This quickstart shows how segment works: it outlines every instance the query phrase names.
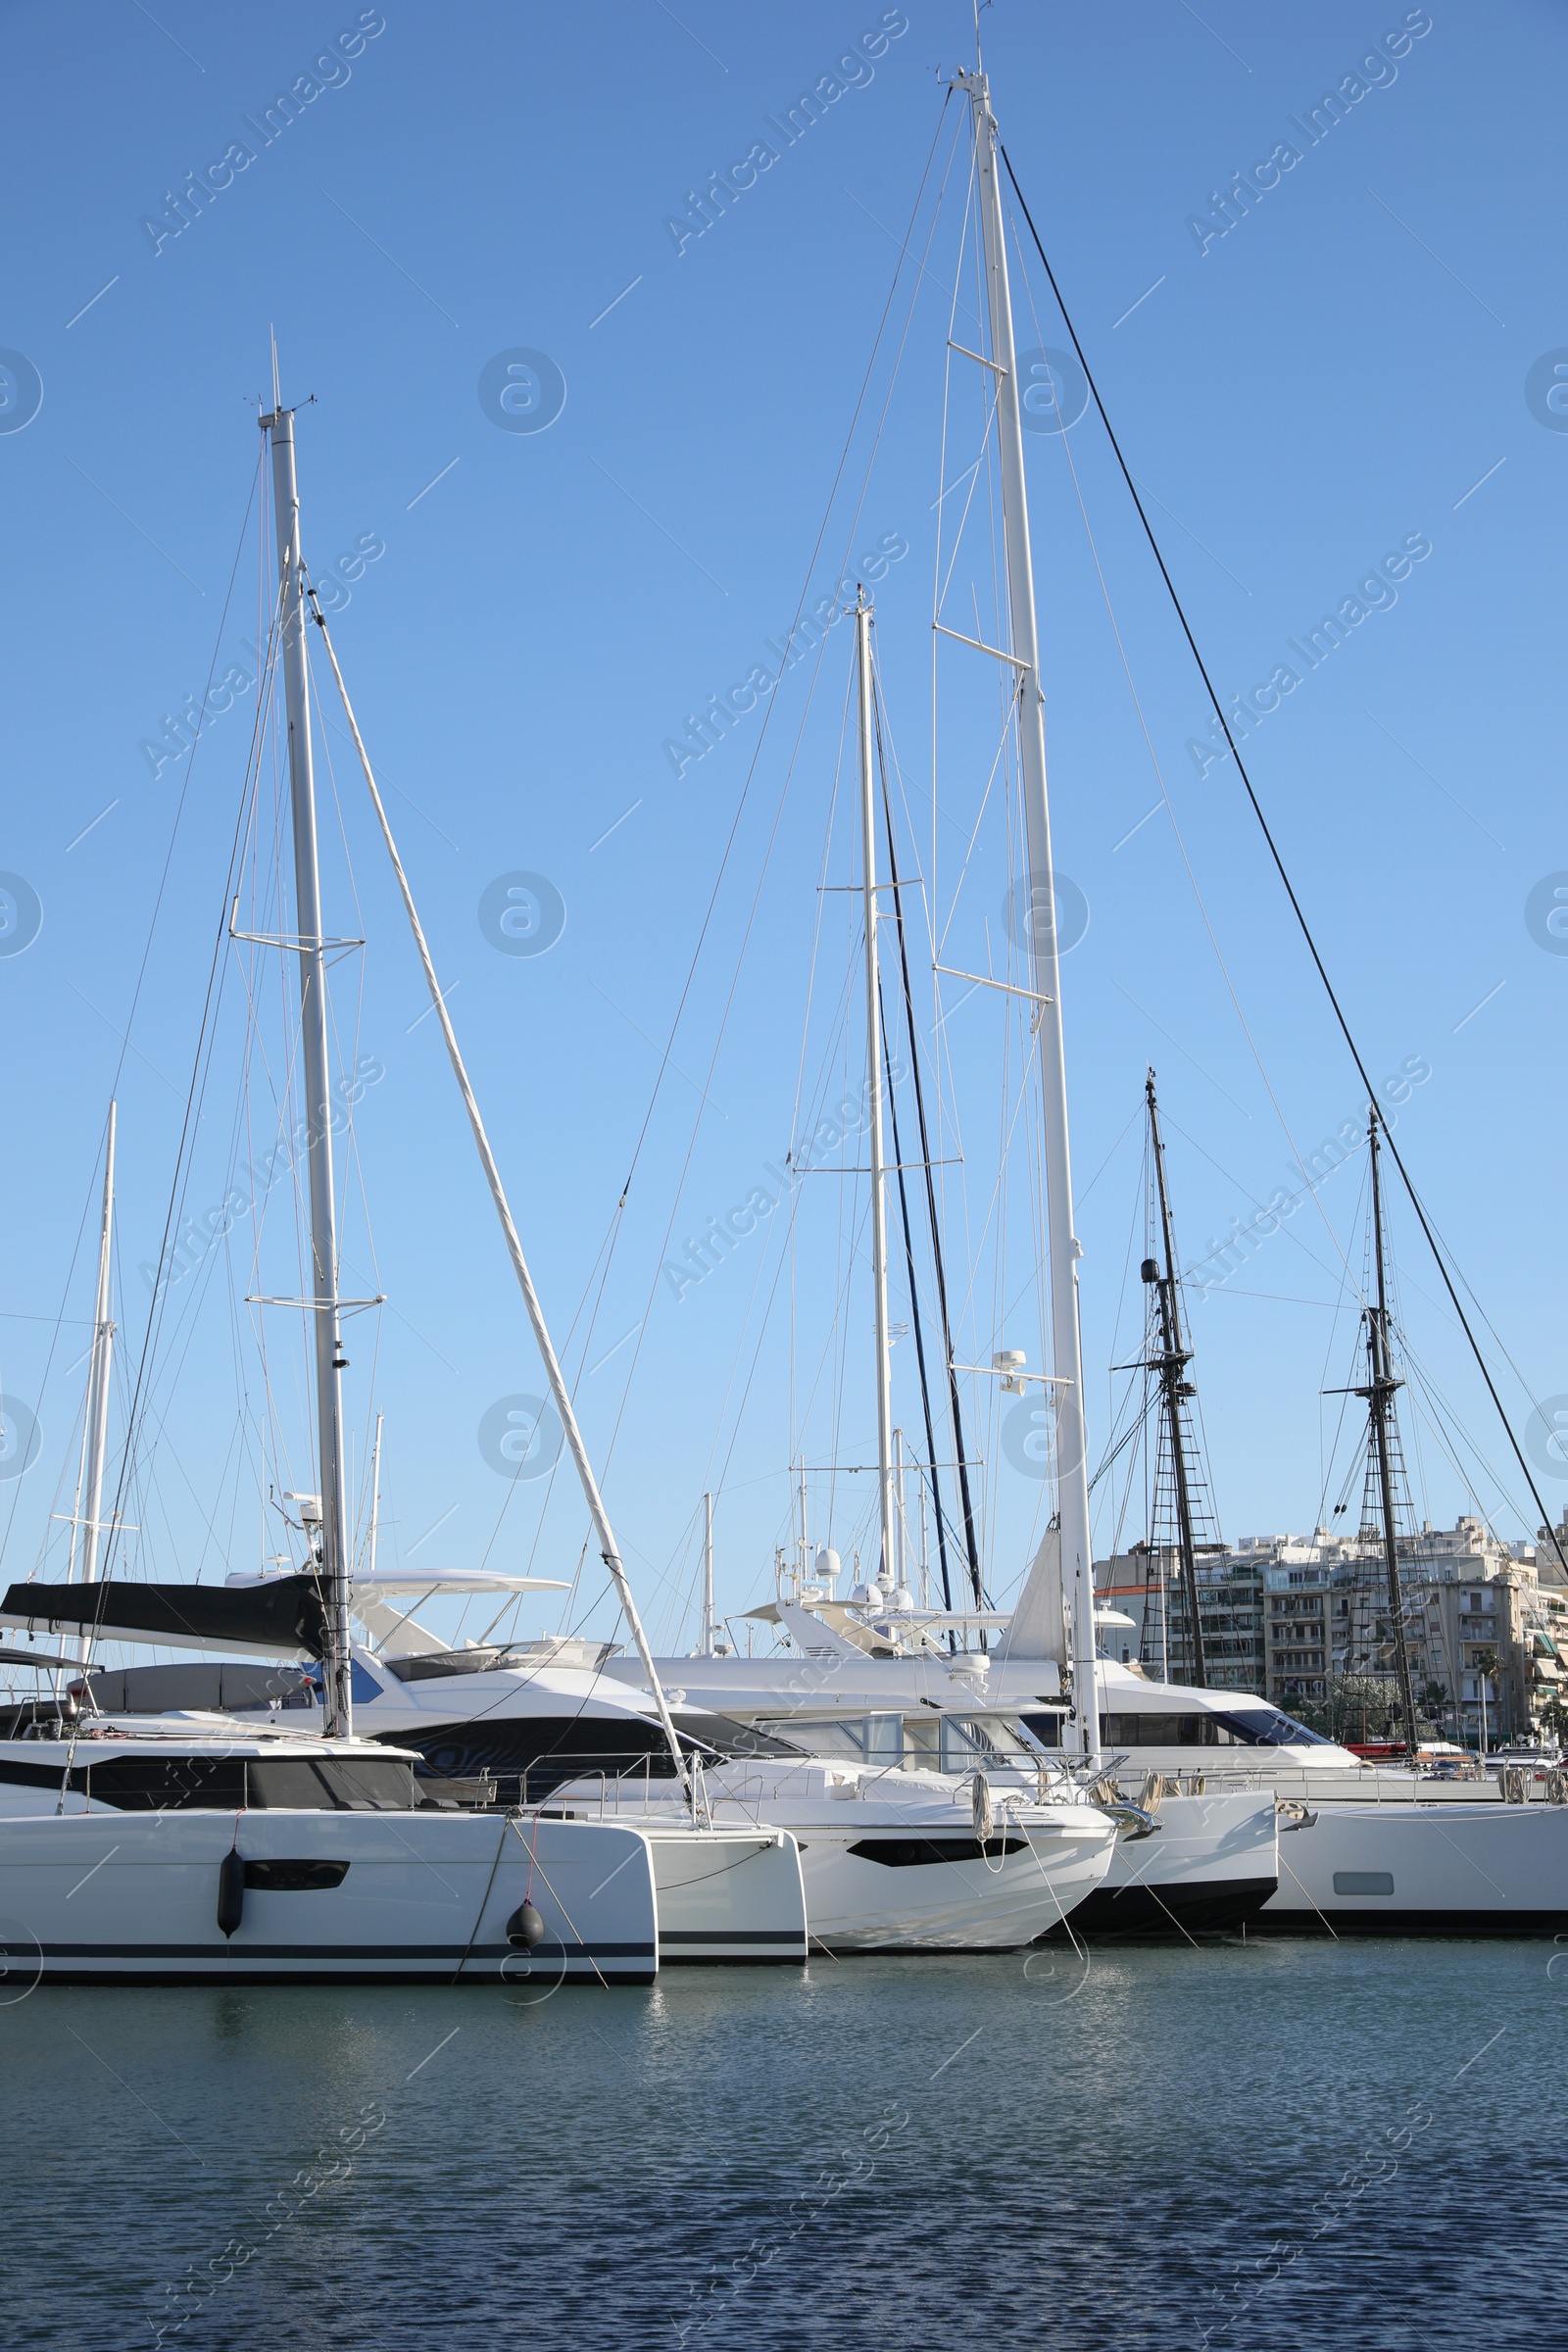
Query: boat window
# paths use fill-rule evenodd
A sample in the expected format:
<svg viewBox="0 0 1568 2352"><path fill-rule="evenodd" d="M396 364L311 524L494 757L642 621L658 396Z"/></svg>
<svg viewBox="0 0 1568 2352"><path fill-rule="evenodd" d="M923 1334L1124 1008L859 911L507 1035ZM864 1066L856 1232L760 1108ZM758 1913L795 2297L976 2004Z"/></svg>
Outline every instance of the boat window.
<svg viewBox="0 0 1568 2352"><path fill-rule="evenodd" d="M380 1661L395 1678L403 1683L483 1673L494 1670L504 1653L496 1647L479 1645L472 1648L419 1652Z"/></svg>
<svg viewBox="0 0 1568 2352"><path fill-rule="evenodd" d="M786 1719L789 1742L802 1752L818 1757L863 1757L863 1718L804 1719L791 1717ZM786 1727L775 1718L759 1727L770 1736L778 1736Z"/></svg>
<svg viewBox="0 0 1568 2352"><path fill-rule="evenodd" d="M1002 1857L1026 1849L1027 1841L1023 1837L997 1835L983 1844L971 1836L931 1836L911 1838L867 1838L848 1847L849 1855L888 1867L903 1868L953 1863L971 1863L994 1857Z"/></svg>
<svg viewBox="0 0 1568 2352"><path fill-rule="evenodd" d="M92 1759L85 1774L73 1774L74 1786L85 1780L90 1799L125 1810L154 1810L199 1808L241 1809L245 1804L246 1764L244 1757L160 1756L133 1754Z"/></svg>
<svg viewBox="0 0 1568 2352"><path fill-rule="evenodd" d="M961 1772L973 1769L977 1764L995 1765L1002 1760L997 1741L979 1720L944 1716L942 1723L942 1766L945 1772Z"/></svg>
<svg viewBox="0 0 1568 2352"><path fill-rule="evenodd" d="M271 1758L252 1760L249 1770L249 1805L259 1809L321 1810L336 1809L399 1811L412 1809L416 1802L411 1763L397 1758Z"/></svg>
<svg viewBox="0 0 1568 2352"><path fill-rule="evenodd" d="M1334 1892L1339 1895L1391 1896L1395 1893L1395 1882L1392 1873L1368 1871L1336 1871L1333 1875Z"/></svg>
<svg viewBox="0 0 1568 2352"><path fill-rule="evenodd" d="M1021 1717L1007 1726L1009 1740L1026 1753L1038 1748L1060 1749L1062 1717L1056 1713L1045 1716Z"/></svg>
<svg viewBox="0 0 1568 2352"><path fill-rule="evenodd" d="M1210 1719L1229 1731L1234 1740L1247 1744L1334 1744L1331 1740L1296 1721L1281 1711L1270 1707L1257 1706L1229 1710Z"/></svg>
<svg viewBox="0 0 1568 2352"><path fill-rule="evenodd" d="M844 1716L787 1720L788 1741L780 1741L779 1752L789 1752L791 1748L816 1756L850 1756L880 1765L898 1763L904 1752L903 1718L897 1715ZM775 1718L760 1728L776 1736L784 1727Z"/></svg>
<svg viewBox="0 0 1568 2352"><path fill-rule="evenodd" d="M1061 1717L1054 1714L1040 1717L989 1714L984 1717L944 1715L941 1719L943 1770L951 1772L967 1772L979 1765L989 1768L1038 1767L1044 1748L1059 1748Z"/></svg>
<svg viewBox="0 0 1568 2352"><path fill-rule="evenodd" d="M1250 1706L1222 1712L1196 1714L1132 1712L1102 1715L1101 1726L1102 1744L1117 1749L1154 1746L1333 1744L1278 1710L1263 1706Z"/></svg>
<svg viewBox="0 0 1568 2352"><path fill-rule="evenodd" d="M760 1728L697 1709L681 1708L674 1715L679 1736L721 1758L750 1757L783 1757L803 1753L798 1739L778 1737L776 1727Z"/></svg>
<svg viewBox="0 0 1568 2352"><path fill-rule="evenodd" d="M1145 1746L1197 1745L1203 1740L1200 1726L1204 1719L1197 1715L1140 1713L1104 1713L1101 1719L1102 1745L1117 1749Z"/></svg>
<svg viewBox="0 0 1568 2352"><path fill-rule="evenodd" d="M341 1885L351 1865L345 1860L312 1859L246 1859L243 1865L244 1886L248 1889L279 1891L328 1890Z"/></svg>

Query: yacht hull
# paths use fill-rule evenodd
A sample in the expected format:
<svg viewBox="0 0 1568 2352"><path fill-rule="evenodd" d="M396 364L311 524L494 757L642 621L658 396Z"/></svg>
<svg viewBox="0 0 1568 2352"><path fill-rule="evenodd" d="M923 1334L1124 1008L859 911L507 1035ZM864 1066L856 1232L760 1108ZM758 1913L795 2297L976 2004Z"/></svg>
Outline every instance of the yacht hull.
<svg viewBox="0 0 1568 2352"><path fill-rule="evenodd" d="M1309 1819L1294 1829L1281 1820L1279 1887L1256 1919L1259 1930L1345 1936L1410 1935L1513 1936L1568 1935L1568 1806L1421 1801L1383 1804L1321 1803L1308 1807Z"/></svg>
<svg viewBox="0 0 1568 2352"><path fill-rule="evenodd" d="M837 1953L1004 1951L1022 1948L1062 1928L1104 1879L1115 1840L1086 1808L1085 1822L1043 1831L1007 1822L982 1852L974 1838L922 1832L922 1825L893 1825L850 1835L803 1826L804 1871L813 1944ZM948 1847L972 1847L962 1858L940 1858Z"/></svg>
<svg viewBox="0 0 1568 2352"><path fill-rule="evenodd" d="M352 1981L521 1983L541 1994L561 1984L648 1984L658 1971L658 1900L650 1842L630 1826L428 1812L189 1811L0 1819L0 2002L19 2000L37 1983L167 1984ZM543 1936L531 1949L510 1943L507 1924L526 1898L541 1916Z"/></svg>
<svg viewBox="0 0 1568 2352"><path fill-rule="evenodd" d="M1102 1882L1111 1864L1116 1825L1102 1810L1085 1801L1022 1802L1015 1792L998 1800L981 1840L971 1787L933 1774L872 1773L832 1763L757 1758L710 1765L703 1777L705 1809L719 1830L797 1843L810 1946L834 1952L1002 1951L1029 1945L1062 1924ZM560 1793L584 1805L583 1818L620 1819L648 1830L674 1818L672 1796L634 1778L616 1784L602 1778Z"/></svg>
<svg viewBox="0 0 1568 2352"><path fill-rule="evenodd" d="M675 1963L803 1964L808 1956L808 1912L799 1844L788 1833L728 1828L697 1833L645 1822L638 1826L650 1848L658 1900L660 1966Z"/></svg>
<svg viewBox="0 0 1568 2352"><path fill-rule="evenodd" d="M1168 1796L1159 1801L1153 1831L1147 1836L1118 1838L1105 1881L1073 1913L1070 1925L1073 1934L1161 1936L1234 1931L1254 1921L1276 1892L1281 1876L1274 1797L1253 1791L1244 1794Z"/></svg>

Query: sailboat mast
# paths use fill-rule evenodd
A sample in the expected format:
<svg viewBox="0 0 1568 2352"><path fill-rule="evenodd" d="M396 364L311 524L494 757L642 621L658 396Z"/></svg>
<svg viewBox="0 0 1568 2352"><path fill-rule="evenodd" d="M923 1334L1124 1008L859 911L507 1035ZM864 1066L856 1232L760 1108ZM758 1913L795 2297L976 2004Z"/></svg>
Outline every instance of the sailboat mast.
<svg viewBox="0 0 1568 2352"><path fill-rule="evenodd" d="M1176 1494L1178 1544L1190 1633L1191 1682L1197 1688L1207 1688L1200 1620L1189 1468L1181 1409L1187 1391L1184 1376L1192 1352L1183 1347L1172 1230L1159 1127L1153 1069L1148 1070L1146 1097L1156 1184L1164 1271L1154 1275L1160 1332L1160 1351L1157 1361Z"/></svg>
<svg viewBox="0 0 1568 2352"><path fill-rule="evenodd" d="M996 371L996 414L1012 653L1018 666L1018 746L1027 851L1029 920L1043 1112L1051 1284L1053 1370L1056 1380L1056 1463L1063 1583L1070 1615L1076 1745L1089 1761L1100 1751L1092 1553L1077 1271L1081 1249L1075 1235L1043 708L1015 353L998 159L998 133L985 74L978 70L956 78L971 99L986 274L991 352Z"/></svg>
<svg viewBox="0 0 1568 2352"><path fill-rule="evenodd" d="M1366 1313L1369 1378L1366 1390L1381 1497L1385 1565L1396 1669L1409 1757L1413 1764L1417 1742L1417 1725L1404 1612L1397 1558L1390 1435L1393 1396L1402 1383L1394 1376L1389 1337L1380 1174L1379 1114L1374 1105L1369 1113L1369 1141L1377 1306Z"/></svg>
<svg viewBox="0 0 1568 2352"><path fill-rule="evenodd" d="M888 1313L883 1076L880 1006L873 743L873 688L870 652L870 608L861 588L856 608L859 766L866 1002L868 1134L878 1453L878 1496L882 1578L894 1579L896 1548L892 1428L890 1342Z"/></svg>
<svg viewBox="0 0 1568 2352"><path fill-rule="evenodd" d="M109 1111L99 1257L92 1346L86 1403L78 1559L80 1582L95 1582L102 1544L102 1496L106 1459L110 1382L115 1325L112 1318L111 1268L117 1117L117 1104L112 1101Z"/></svg>
<svg viewBox="0 0 1568 2352"><path fill-rule="evenodd" d="M323 1669L324 1731L328 1737L347 1737L352 1730L341 1388L342 1350L328 1086L327 1007L310 717L306 606L294 441L294 414L278 403L274 376L274 412L260 420L270 439L274 512L281 597L281 639L292 808L297 934L301 994L302 1063L307 1112L312 1281L310 1303L314 1320L321 1518L321 1568L328 1649Z"/></svg>
<svg viewBox="0 0 1568 2352"><path fill-rule="evenodd" d="M713 1656L714 1639L713 1560L712 1540L712 1494L709 1492L704 1494L704 1548L703 1559L704 1581L704 1599L701 1655Z"/></svg>
<svg viewBox="0 0 1568 2352"><path fill-rule="evenodd" d="M371 1498L367 1568L372 1576L377 1563L379 1521L379 1462L384 1415L378 1412L372 1450L371 1475Z"/></svg>

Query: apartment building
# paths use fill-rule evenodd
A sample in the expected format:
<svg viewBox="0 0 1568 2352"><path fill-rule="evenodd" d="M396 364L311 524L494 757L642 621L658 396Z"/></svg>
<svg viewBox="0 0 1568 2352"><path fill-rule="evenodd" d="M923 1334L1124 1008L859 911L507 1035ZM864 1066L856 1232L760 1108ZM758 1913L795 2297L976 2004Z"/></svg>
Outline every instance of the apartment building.
<svg viewBox="0 0 1568 2352"><path fill-rule="evenodd" d="M1453 1737L1475 1746L1528 1738L1568 1718L1568 1577L1555 1546L1568 1558L1568 1509L1560 1531L1542 1530L1536 1545L1501 1544L1479 1518L1462 1514L1450 1530L1424 1524L1417 1535L1399 1540L1400 1589L1417 1707ZM1392 1703L1396 1679L1394 1640L1380 1543L1319 1527L1310 1534L1246 1538L1199 1562L1200 1612L1209 1684L1257 1691L1287 1711L1324 1703L1345 1681L1384 1685ZM1106 1630L1105 1651L1161 1679L1188 1681L1193 1676L1178 1560L1140 1544L1096 1566L1099 1597L1133 1623ZM1388 1716L1370 1699L1367 1737L1379 1737Z"/></svg>
<svg viewBox="0 0 1568 2352"><path fill-rule="evenodd" d="M1140 1665L1153 1678L1190 1684L1194 1667L1178 1554L1141 1543L1096 1565L1097 1598L1133 1621L1131 1626L1106 1629L1102 1645L1109 1656ZM1199 1605L1206 1678L1210 1687L1256 1692L1263 1689L1262 1595L1258 1564L1228 1548L1201 1552L1198 1566Z"/></svg>

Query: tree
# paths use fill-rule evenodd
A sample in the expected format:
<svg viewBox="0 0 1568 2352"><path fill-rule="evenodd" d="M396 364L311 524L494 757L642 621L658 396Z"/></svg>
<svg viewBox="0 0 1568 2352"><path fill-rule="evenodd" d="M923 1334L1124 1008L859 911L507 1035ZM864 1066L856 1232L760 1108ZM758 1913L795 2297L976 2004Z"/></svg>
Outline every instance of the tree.
<svg viewBox="0 0 1568 2352"><path fill-rule="evenodd" d="M1332 1679L1322 1701L1302 1701L1292 1710L1306 1727L1344 1743L1364 1743L1406 1739L1397 1693L1390 1679L1358 1673L1348 1673ZM1448 1696L1443 1686L1428 1684L1419 1696L1415 1739L1439 1730L1439 1711Z"/></svg>
<svg viewBox="0 0 1568 2352"><path fill-rule="evenodd" d="M1554 1693L1545 1700L1540 1711L1539 1721L1543 1730L1549 1734L1561 1743L1568 1740L1568 1708L1561 1696Z"/></svg>

